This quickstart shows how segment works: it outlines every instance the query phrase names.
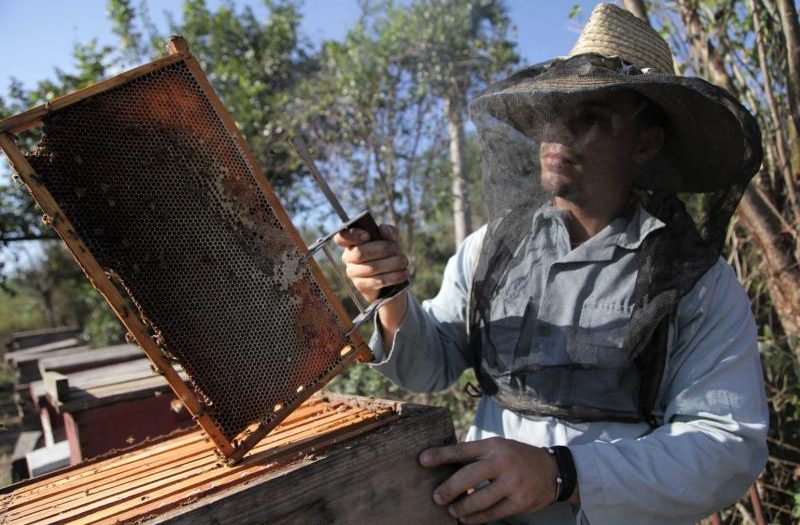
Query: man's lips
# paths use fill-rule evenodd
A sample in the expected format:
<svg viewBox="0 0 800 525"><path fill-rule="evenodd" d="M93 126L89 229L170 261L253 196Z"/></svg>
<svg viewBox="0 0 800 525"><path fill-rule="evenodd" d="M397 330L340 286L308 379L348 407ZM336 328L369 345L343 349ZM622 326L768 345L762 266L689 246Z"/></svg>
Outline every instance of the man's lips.
<svg viewBox="0 0 800 525"><path fill-rule="evenodd" d="M553 152L549 152L542 156L542 161L548 165L561 166L566 166L574 164L574 160L570 157L566 155L558 153Z"/></svg>

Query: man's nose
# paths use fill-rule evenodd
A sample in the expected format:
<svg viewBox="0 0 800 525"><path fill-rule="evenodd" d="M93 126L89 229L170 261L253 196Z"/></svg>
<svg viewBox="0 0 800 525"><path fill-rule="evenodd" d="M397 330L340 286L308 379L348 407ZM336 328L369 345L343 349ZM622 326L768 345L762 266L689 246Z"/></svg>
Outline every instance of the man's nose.
<svg viewBox="0 0 800 525"><path fill-rule="evenodd" d="M540 122L538 128L537 139L541 142L554 142L564 144L570 143L575 138L566 121L558 115L554 113L543 117Z"/></svg>

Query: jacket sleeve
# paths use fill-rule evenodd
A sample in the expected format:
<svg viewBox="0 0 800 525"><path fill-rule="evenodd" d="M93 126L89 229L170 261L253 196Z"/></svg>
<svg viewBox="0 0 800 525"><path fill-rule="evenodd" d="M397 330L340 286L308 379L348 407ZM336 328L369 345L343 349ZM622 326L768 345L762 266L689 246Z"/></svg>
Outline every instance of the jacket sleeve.
<svg viewBox="0 0 800 525"><path fill-rule="evenodd" d="M467 350L466 313L473 264L477 257L485 229L481 228L466 238L455 255L450 258L446 266L440 291L433 299L425 301L421 304L408 291L408 311L399 328L395 333L392 347L387 352L379 330L375 330L370 342L375 358L374 368L397 385L416 392L428 392L447 388L471 365Z"/></svg>
<svg viewBox="0 0 800 525"><path fill-rule="evenodd" d="M762 470L767 458L766 436L768 427L768 415L754 320L749 307L749 301L729 265L720 260L679 303L670 351L660 393L664 424L641 438L593 442L571 447L578 472L581 506L578 522L596 525L627 523L692 523L738 500Z"/></svg>

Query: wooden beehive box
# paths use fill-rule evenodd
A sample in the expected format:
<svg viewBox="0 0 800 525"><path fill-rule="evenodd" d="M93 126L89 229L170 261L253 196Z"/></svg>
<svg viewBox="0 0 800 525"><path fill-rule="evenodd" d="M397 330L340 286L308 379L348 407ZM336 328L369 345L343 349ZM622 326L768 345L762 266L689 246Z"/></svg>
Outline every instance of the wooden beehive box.
<svg viewBox="0 0 800 525"><path fill-rule="evenodd" d="M79 340L76 338L70 338L59 341L29 348L9 353L5 355L5 359L14 370L16 376L17 390L23 390L27 391L28 386L31 382L42 378L41 377L38 364L40 360L44 358L69 355L75 352L88 349L84 346L79 346Z"/></svg>
<svg viewBox="0 0 800 525"><path fill-rule="evenodd" d="M7 352L12 352L46 344L76 337L80 334L80 328L76 326L67 326L65 327L50 328L30 331L12 333L10 340L7 344Z"/></svg>
<svg viewBox="0 0 800 525"><path fill-rule="evenodd" d="M39 357L38 366L41 378L29 384L30 403L25 404L38 415L45 446L52 447L57 442L68 439L64 422L65 416L64 403L70 397L71 389L75 389L76 398L88 398L89 402L80 404L78 412L100 408L100 420L109 420L103 427L113 426L115 434L124 435L118 442L110 441L95 454L90 446L85 453L73 454L74 464L84 457L90 457L109 450L132 444L129 439L141 432L126 432L125 425L118 425L119 419L107 418L101 411L110 409L122 399L121 395L125 390L136 392L131 399L160 396L169 389L163 380L151 386L149 392L136 388L135 377L120 377L116 368L107 369L103 367L136 360L143 361L145 356L136 345L125 344L89 350L76 347L67 355L49 354ZM78 388L87 374L74 375L91 369L103 369L90 373L98 378L88 391ZM82 436L97 441L105 429L97 428ZM116 383L133 383L133 388L114 389L101 387ZM135 422L129 419L124 420L129 429ZM73 450L80 452L81 448L73 446ZM166 410L171 410L167 401ZM53 395L48 394L48 390L53 391Z"/></svg>
<svg viewBox="0 0 800 525"><path fill-rule="evenodd" d="M47 442L48 424L51 431L63 427L64 436L69 443L71 465L117 449L123 449L147 439L167 434L179 428L194 427L192 418L177 400L166 381L153 370L150 363L138 350L141 358L64 374L47 371L41 384L34 383L33 395L39 400L42 426ZM125 354L125 347L116 347L119 354Z"/></svg>
<svg viewBox="0 0 800 525"><path fill-rule="evenodd" d="M80 341L75 337L68 337L55 341L51 341L40 345L30 346L4 354L4 358L13 371L15 378L15 386L14 399L18 410L23 419L23 426L28 429L35 428L38 417L38 405L31 401L31 386L38 381L42 381L38 365L40 360L47 357L68 354L86 348L78 346ZM34 332L36 337L30 337L24 342L36 341L39 337L39 332Z"/></svg>
<svg viewBox="0 0 800 525"><path fill-rule="evenodd" d="M452 468L424 469L417 463L417 455L425 448L454 442L453 424L446 409L330 394L313 396L258 444L244 460L233 466L224 466L214 453L214 447L199 430L186 431L105 459L93 461L9 487L0 493L0 522L20 525L130 523L213 524L221 523L287 525L346 524L361 525L454 524L454 520L431 500L432 490L452 472Z"/></svg>

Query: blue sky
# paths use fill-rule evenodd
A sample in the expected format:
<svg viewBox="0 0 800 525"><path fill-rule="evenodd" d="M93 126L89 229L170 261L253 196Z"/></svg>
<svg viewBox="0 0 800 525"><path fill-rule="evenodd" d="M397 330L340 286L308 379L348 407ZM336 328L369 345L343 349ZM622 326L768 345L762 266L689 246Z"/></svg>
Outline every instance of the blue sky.
<svg viewBox="0 0 800 525"><path fill-rule="evenodd" d="M118 44L106 15L106 0L0 0L0 96L6 96L12 76L21 81L26 88L33 88L37 81L52 78L56 67L68 72L73 71L72 51L76 43L85 43L96 37L99 44L114 46ZM598 0L505 0L517 32L518 52L522 58L522 65L537 62L568 53L580 30L582 24ZM304 15L301 31L315 44L327 39L339 39L353 24L359 13L358 1L354 0L304 0L302 10ZM172 12L176 20L180 19L182 0L147 0L150 16L161 32L167 32L166 11ZM8 271L29 259L36 258L40 252L38 243L26 242L15 245L15 252L26 257L19 261L6 260ZM258 12L267 14L261 0L235 0L236 5L252 5ZM582 13L577 19L570 20L567 15L575 2L581 5ZM5 156L0 154L0 177L8 177L10 172ZM223 0L205 0L212 10L222 4ZM140 0L133 0L135 6L140 5Z"/></svg>
<svg viewBox="0 0 800 525"><path fill-rule="evenodd" d="M0 96L6 93L12 76L21 80L26 87L33 87L36 81L52 77L55 66L70 72L72 64L71 54L74 44L96 38L101 45L116 45L116 39L110 30L110 24L106 17L106 0L0 0ZM525 62L532 63L568 53L580 29L580 20L569 20L567 15L575 0L506 0L510 15L517 28L519 51ZM303 7L304 16L302 31L314 42L341 37L358 17L358 3L354 0L305 0ZM169 11L179 20L182 0L147 0L151 16L159 29L166 30L165 11ZM597 0L582 0L583 20L589 14ZM255 6L259 12L265 12L259 0L239 0L236 4ZM207 0L211 9L221 4L221 0Z"/></svg>

